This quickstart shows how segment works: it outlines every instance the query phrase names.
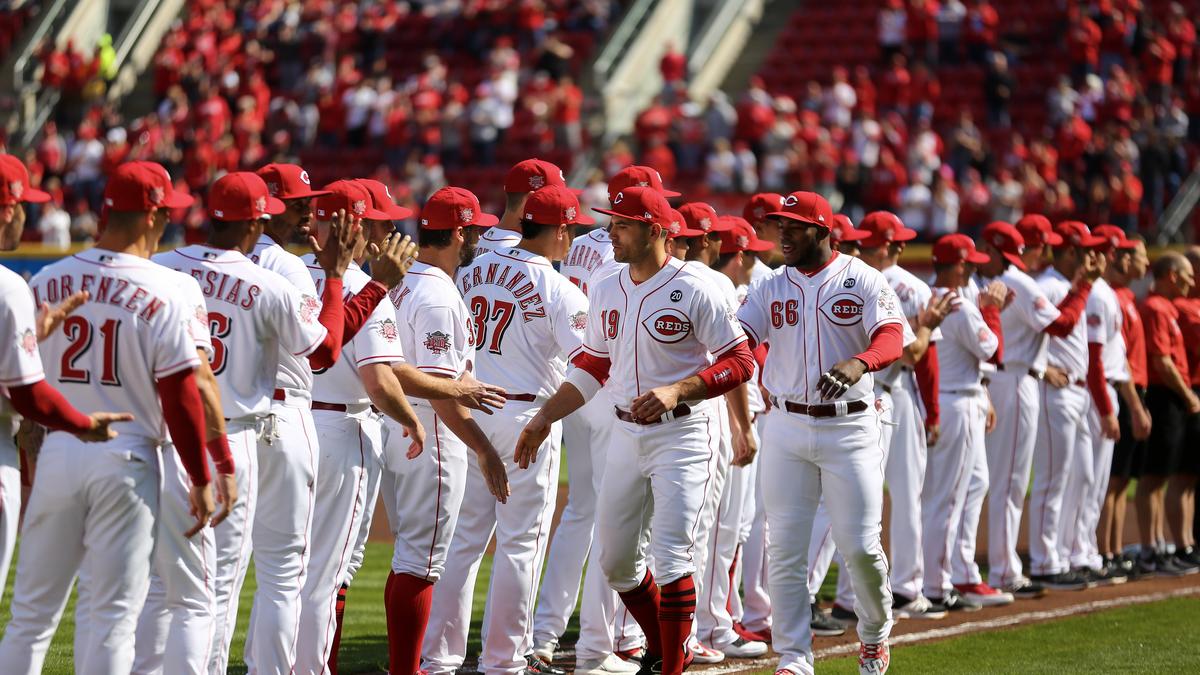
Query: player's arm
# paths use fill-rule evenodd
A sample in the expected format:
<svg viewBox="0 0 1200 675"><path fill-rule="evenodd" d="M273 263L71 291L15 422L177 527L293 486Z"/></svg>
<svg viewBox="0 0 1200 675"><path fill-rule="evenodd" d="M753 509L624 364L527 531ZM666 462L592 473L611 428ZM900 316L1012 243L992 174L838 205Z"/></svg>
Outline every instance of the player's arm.
<svg viewBox="0 0 1200 675"><path fill-rule="evenodd" d="M181 461L192 483L189 499L191 515L196 519L196 523L185 535L189 537L207 525L214 508L209 472L205 456L205 418L204 407L196 381L196 371L193 366L161 377L156 381L160 400L168 403L162 406L164 418Z"/></svg>
<svg viewBox="0 0 1200 675"><path fill-rule="evenodd" d="M472 410L477 410L490 415L494 409L503 408L506 401L504 388L480 382L469 373L465 373L458 379L435 376L420 370L407 363L399 362L392 364L392 370L401 386L408 395L432 401L450 399Z"/></svg>
<svg viewBox="0 0 1200 675"><path fill-rule="evenodd" d="M905 319L899 309L899 302L890 286L880 277L866 283L876 285L875 294L868 294L863 306L863 326L872 326L867 347L863 352L836 364L824 373L818 381L817 390L825 400L839 398L867 372L877 372L901 358L904 338L903 323Z"/></svg>
<svg viewBox="0 0 1200 675"><path fill-rule="evenodd" d="M406 234L394 233L386 238L380 246L371 245L373 250L369 260L371 281L367 284L346 302L343 308L343 322L342 345L347 344L360 331L378 305L386 296L389 290L396 287L401 281L415 259L416 246Z"/></svg>
<svg viewBox="0 0 1200 675"><path fill-rule="evenodd" d="M755 360L746 340L742 340L717 357L714 363L697 374L666 386L653 389L643 394L633 401L630 412L637 418L646 421L653 420L672 410L682 401L710 399L727 394L752 377Z"/></svg>
<svg viewBox="0 0 1200 675"><path fill-rule="evenodd" d="M200 363L196 370L196 382L205 414L205 446L213 462L218 474L216 482L216 497L222 509L213 517L210 524L215 527L227 518L238 498L235 467L228 441L218 382L210 367L207 352L202 349L197 349Z"/></svg>
<svg viewBox="0 0 1200 675"><path fill-rule="evenodd" d="M1044 332L1055 337L1066 338L1074 329L1085 310L1092 284L1100 276L1100 268L1094 256L1088 255L1084 259L1077 273L1071 289L1067 296L1058 304L1057 308L1059 315L1044 328Z"/></svg>
<svg viewBox="0 0 1200 675"><path fill-rule="evenodd" d="M566 380L526 425L519 437L513 459L523 470L536 461L539 448L549 435L552 424L573 413L599 392L608 378L612 362L605 356L598 356L589 348L585 346L571 359L572 366L568 371Z"/></svg>
<svg viewBox="0 0 1200 675"><path fill-rule="evenodd" d="M1118 440L1120 434L1115 412L1114 402L1109 397L1107 386L1107 380L1102 358L1103 344L1096 342L1088 342L1088 370L1086 378L1087 387L1095 405L1101 421L1101 431L1105 437L1111 440Z"/></svg>
<svg viewBox="0 0 1200 675"><path fill-rule="evenodd" d="M9 399L14 409L23 417L55 431L62 431L73 434L85 441L92 442L106 441L116 437L118 433L110 427L113 423L132 421L133 415L126 413L97 413L86 415L72 406L59 391L47 383L43 378L31 384L8 387Z"/></svg>
<svg viewBox="0 0 1200 675"><path fill-rule="evenodd" d="M405 435L411 439L408 458L413 459L422 451L425 439L425 431L408 401L404 390L388 363L371 363L359 367L358 371L367 394L372 402L380 411L400 424L405 430Z"/></svg>
<svg viewBox="0 0 1200 675"><path fill-rule="evenodd" d="M757 452L757 446L753 433L753 422L749 412L749 399L748 386L756 386L752 383L743 383L732 390L725 395L725 403L730 415L732 440L734 453L731 463L735 466L747 466L752 462Z"/></svg>
<svg viewBox="0 0 1200 675"><path fill-rule="evenodd" d="M952 292L939 297L931 298L924 309L917 316L910 320L910 324L916 339L904 348L902 363L914 367L923 359L926 352L933 344L933 334L952 309L954 304L957 300L957 294Z"/></svg>
<svg viewBox="0 0 1200 675"><path fill-rule="evenodd" d="M511 493L504 462L485 434L471 417L468 409L450 400L430 401L435 412L451 431L471 449L475 452L489 490L500 503L506 503Z"/></svg>

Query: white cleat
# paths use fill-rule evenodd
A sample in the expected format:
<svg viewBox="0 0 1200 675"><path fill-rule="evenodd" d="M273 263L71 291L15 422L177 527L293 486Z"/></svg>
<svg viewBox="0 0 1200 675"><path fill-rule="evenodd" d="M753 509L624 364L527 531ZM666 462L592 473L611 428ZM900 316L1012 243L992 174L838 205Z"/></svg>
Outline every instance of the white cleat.
<svg viewBox="0 0 1200 675"><path fill-rule="evenodd" d="M860 643L859 670L860 675L882 675L887 672L890 664L890 647L886 640L876 644Z"/></svg>
<svg viewBox="0 0 1200 675"><path fill-rule="evenodd" d="M721 651L729 658L745 659L763 657L768 651L766 643L759 641L751 641L739 636L736 641L723 647Z"/></svg>
<svg viewBox="0 0 1200 675"><path fill-rule="evenodd" d="M577 660L575 671L576 675L631 675L638 672L641 667L635 662L626 661L613 654L608 654L602 659Z"/></svg>
<svg viewBox="0 0 1200 675"><path fill-rule="evenodd" d="M533 655L548 663L552 663L555 651L557 648L557 641L547 641L534 644Z"/></svg>

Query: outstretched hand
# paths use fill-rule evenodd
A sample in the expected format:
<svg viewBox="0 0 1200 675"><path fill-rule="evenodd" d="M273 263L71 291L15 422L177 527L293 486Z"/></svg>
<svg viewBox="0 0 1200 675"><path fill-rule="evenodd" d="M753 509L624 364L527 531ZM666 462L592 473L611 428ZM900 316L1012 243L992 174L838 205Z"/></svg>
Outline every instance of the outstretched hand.
<svg viewBox="0 0 1200 675"><path fill-rule="evenodd" d="M55 307L46 302L42 302L37 320L37 338L40 343L50 336L64 320L90 298L88 291L80 291L68 297Z"/></svg>
<svg viewBox="0 0 1200 675"><path fill-rule="evenodd" d="M343 209L333 214L329 234L323 247L318 243L315 237L310 235L309 242L319 266L325 271L327 278L340 278L353 260L356 247L355 242L361 230L360 218L349 214Z"/></svg>

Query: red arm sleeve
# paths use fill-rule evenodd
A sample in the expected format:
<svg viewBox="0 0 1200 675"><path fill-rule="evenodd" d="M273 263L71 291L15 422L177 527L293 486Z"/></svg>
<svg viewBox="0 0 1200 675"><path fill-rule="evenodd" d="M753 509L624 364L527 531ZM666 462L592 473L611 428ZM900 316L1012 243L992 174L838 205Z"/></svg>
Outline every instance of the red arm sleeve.
<svg viewBox="0 0 1200 675"><path fill-rule="evenodd" d="M709 367L697 374L706 384L708 398L714 398L724 394L749 380L753 375L755 361L754 356L746 342L741 342L725 352Z"/></svg>
<svg viewBox="0 0 1200 675"><path fill-rule="evenodd" d="M1106 382L1106 376L1101 356L1103 345L1099 343L1088 343L1089 352L1088 371L1086 381L1088 389L1096 405L1097 411L1101 417L1106 417L1114 413L1113 403L1109 397Z"/></svg>
<svg viewBox="0 0 1200 675"><path fill-rule="evenodd" d="M915 372L919 390L926 412L926 426L932 426L940 423L939 387L940 383L940 368L938 359L936 342L931 342L923 358L915 364Z"/></svg>
<svg viewBox="0 0 1200 675"><path fill-rule="evenodd" d="M209 484L210 476L204 449L205 413L193 370L189 369L158 380L157 385L166 423L177 451L193 485L200 486Z"/></svg>
<svg viewBox="0 0 1200 675"><path fill-rule="evenodd" d="M761 371L765 365L765 361L769 350L769 345L764 343L753 347L752 346L754 359Z"/></svg>
<svg viewBox="0 0 1200 675"><path fill-rule="evenodd" d="M988 362L998 366L1003 360L1003 334L999 308L993 305L989 305L981 308L981 313L985 323L997 338L998 344L996 350Z"/></svg>
<svg viewBox="0 0 1200 675"><path fill-rule="evenodd" d="M865 351L853 357L862 361L867 367L868 372L877 372L901 358L903 351L903 327L897 323L890 323L879 327L871 337L870 343Z"/></svg>
<svg viewBox="0 0 1200 675"><path fill-rule="evenodd" d="M608 380L611 363L608 358L597 357L581 350L572 360L573 365L587 372L602 385Z"/></svg>
<svg viewBox="0 0 1200 675"><path fill-rule="evenodd" d="M90 430L92 426L90 418L70 405L59 391L42 379L32 384L9 388L9 397L14 409L24 417L53 430L77 434Z"/></svg>
<svg viewBox="0 0 1200 675"><path fill-rule="evenodd" d="M229 446L227 436L220 435L207 441L206 447L210 457L212 457L214 464L218 472L224 474L233 474L235 471L235 466Z"/></svg>
<svg viewBox="0 0 1200 675"><path fill-rule="evenodd" d="M318 318L319 323L327 329L327 334L324 340L308 357L310 366L315 370L331 367L338 359L343 341L344 326L342 292L343 285L341 279L331 279L327 278L324 287L322 295L322 308Z"/></svg>
<svg viewBox="0 0 1200 675"><path fill-rule="evenodd" d="M1076 325L1085 309L1086 303L1091 287L1091 283L1081 284L1078 288L1073 288L1058 306L1060 314L1057 319L1044 329L1046 333L1055 337L1064 338L1069 335Z"/></svg>
<svg viewBox="0 0 1200 675"><path fill-rule="evenodd" d="M388 290L384 285L376 281L372 280L348 301L343 307L343 326L342 345L346 344L355 336L378 305L387 294Z"/></svg>

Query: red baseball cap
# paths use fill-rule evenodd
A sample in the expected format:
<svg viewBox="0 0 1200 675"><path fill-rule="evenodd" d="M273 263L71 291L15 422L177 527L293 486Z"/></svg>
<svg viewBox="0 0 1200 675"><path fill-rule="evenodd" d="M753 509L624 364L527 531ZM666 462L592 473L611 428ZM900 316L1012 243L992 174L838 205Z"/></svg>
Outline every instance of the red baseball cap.
<svg viewBox="0 0 1200 675"><path fill-rule="evenodd" d="M499 220L496 216L482 212L478 199L473 193L466 189L455 187L443 187L432 195L420 212L420 227L432 230L444 230L470 226L489 227L497 224Z"/></svg>
<svg viewBox="0 0 1200 675"><path fill-rule="evenodd" d="M371 207L388 215L387 220L401 220L409 218L413 215L413 210L400 206L395 203L386 184L373 179L355 179L355 181L368 192L371 198Z"/></svg>
<svg viewBox="0 0 1200 675"><path fill-rule="evenodd" d="M657 224L667 229L672 221L671 208L662 192L652 187L629 187L617 192L612 198L612 209L593 208L594 211L608 215L630 219L649 224Z"/></svg>
<svg viewBox="0 0 1200 675"><path fill-rule="evenodd" d="M1026 265L1020 257L1024 250L1024 240L1021 234L1012 224L1001 221L996 221L985 226L981 237L1000 251L1004 258L1021 270L1027 270Z"/></svg>
<svg viewBox="0 0 1200 675"><path fill-rule="evenodd" d="M904 242L909 241L917 237L918 233L914 230L907 228L894 213L887 211L874 211L866 215L860 225L860 229L869 235L859 243L864 248L874 248L884 246L896 242Z"/></svg>
<svg viewBox="0 0 1200 675"><path fill-rule="evenodd" d="M551 185L534 191L526 198L522 220L533 223L556 226L561 225L591 225L595 223L594 219L582 214L578 198L571 190L562 185Z"/></svg>
<svg viewBox="0 0 1200 675"><path fill-rule="evenodd" d="M752 223L756 223L762 220L770 213L781 211L783 196L777 193L757 193L750 198L743 210L743 219Z"/></svg>
<svg viewBox="0 0 1200 675"><path fill-rule="evenodd" d="M168 174L164 168L152 162L128 162L117 167L108 178L104 194L104 205L107 210L122 212L133 212L148 211L157 207L172 209L190 206L195 200L189 195L175 191Z"/></svg>
<svg viewBox="0 0 1200 675"><path fill-rule="evenodd" d="M679 197L681 193L664 189L660 172L648 166L632 165L620 171L610 179L608 190L611 203L618 193L630 187L649 187L659 192L665 197Z"/></svg>
<svg viewBox="0 0 1200 675"><path fill-rule="evenodd" d="M1016 223L1016 227L1024 239L1027 245L1033 246L1038 245L1045 245L1056 246L1062 244L1062 237L1054 231L1048 218L1040 214L1027 214Z"/></svg>
<svg viewBox="0 0 1200 675"><path fill-rule="evenodd" d="M727 230L732 226L720 217L712 206L703 202L691 202L681 206L678 210L683 217L688 228L703 233L717 233Z"/></svg>
<svg viewBox="0 0 1200 675"><path fill-rule="evenodd" d="M1056 225L1055 231L1062 239L1061 247L1072 246L1086 248L1099 248L1107 245L1108 241L1105 237L1093 235L1085 224L1079 221L1062 221Z"/></svg>
<svg viewBox="0 0 1200 675"><path fill-rule="evenodd" d="M963 262L978 264L988 263L992 256L977 251L974 241L968 236L961 234L947 234L937 240L932 249L932 261L937 264L952 264Z"/></svg>
<svg viewBox="0 0 1200 675"><path fill-rule="evenodd" d="M766 213L766 217L777 216L815 225L829 229L833 223L833 213L828 201L822 196L814 192L796 191L782 198L779 210Z"/></svg>
<svg viewBox="0 0 1200 675"><path fill-rule="evenodd" d="M668 238L688 238L704 236L706 234L704 230L693 229L689 227L686 219L681 212L675 209L669 209L670 219L667 228L667 234Z"/></svg>
<svg viewBox="0 0 1200 675"><path fill-rule="evenodd" d="M728 224L729 229L720 231L721 246L719 250L720 254L736 253L740 251L759 252L766 251L775 247L773 243L759 239L752 226L745 219L735 216L723 216L723 220Z"/></svg>
<svg viewBox="0 0 1200 675"><path fill-rule="evenodd" d="M1106 224L1098 226L1092 230L1091 235L1105 238L1108 242L1106 246L1106 250L1131 250L1137 248L1137 242L1127 238L1124 231L1119 227L1109 224Z"/></svg>
<svg viewBox="0 0 1200 675"><path fill-rule="evenodd" d="M557 186L566 187L565 177L561 168L550 162L534 158L521 161L513 166L507 173L504 184L504 192L509 193L525 193L532 192L547 186Z"/></svg>
<svg viewBox="0 0 1200 675"><path fill-rule="evenodd" d="M391 220L389 213L373 206L374 200L367 188L356 180L339 180L325 186L315 201L313 210L316 218L324 220L332 219L335 213L340 210L345 210L348 215L370 220Z"/></svg>
<svg viewBox="0 0 1200 675"><path fill-rule="evenodd" d="M258 169L255 173L265 181L272 196L282 200L321 196L329 193L324 190L313 190L309 177L308 172L298 165L282 163L272 163Z"/></svg>
<svg viewBox="0 0 1200 675"><path fill-rule="evenodd" d="M27 168L17 157L7 154L0 153L0 205L10 205L22 202L40 203L49 201L50 197L49 193L31 187Z"/></svg>
<svg viewBox="0 0 1200 675"><path fill-rule="evenodd" d="M833 219L833 225L830 230L830 242L831 246L835 246L843 242L858 242L870 236L870 233L855 228L849 217L843 214L834 214Z"/></svg>
<svg viewBox="0 0 1200 675"><path fill-rule="evenodd" d="M220 177L210 188L207 201L208 211L211 218L223 221L233 221L256 220L266 216L282 214L287 208L278 198L270 196L268 187L263 179L254 172L233 172Z"/></svg>

